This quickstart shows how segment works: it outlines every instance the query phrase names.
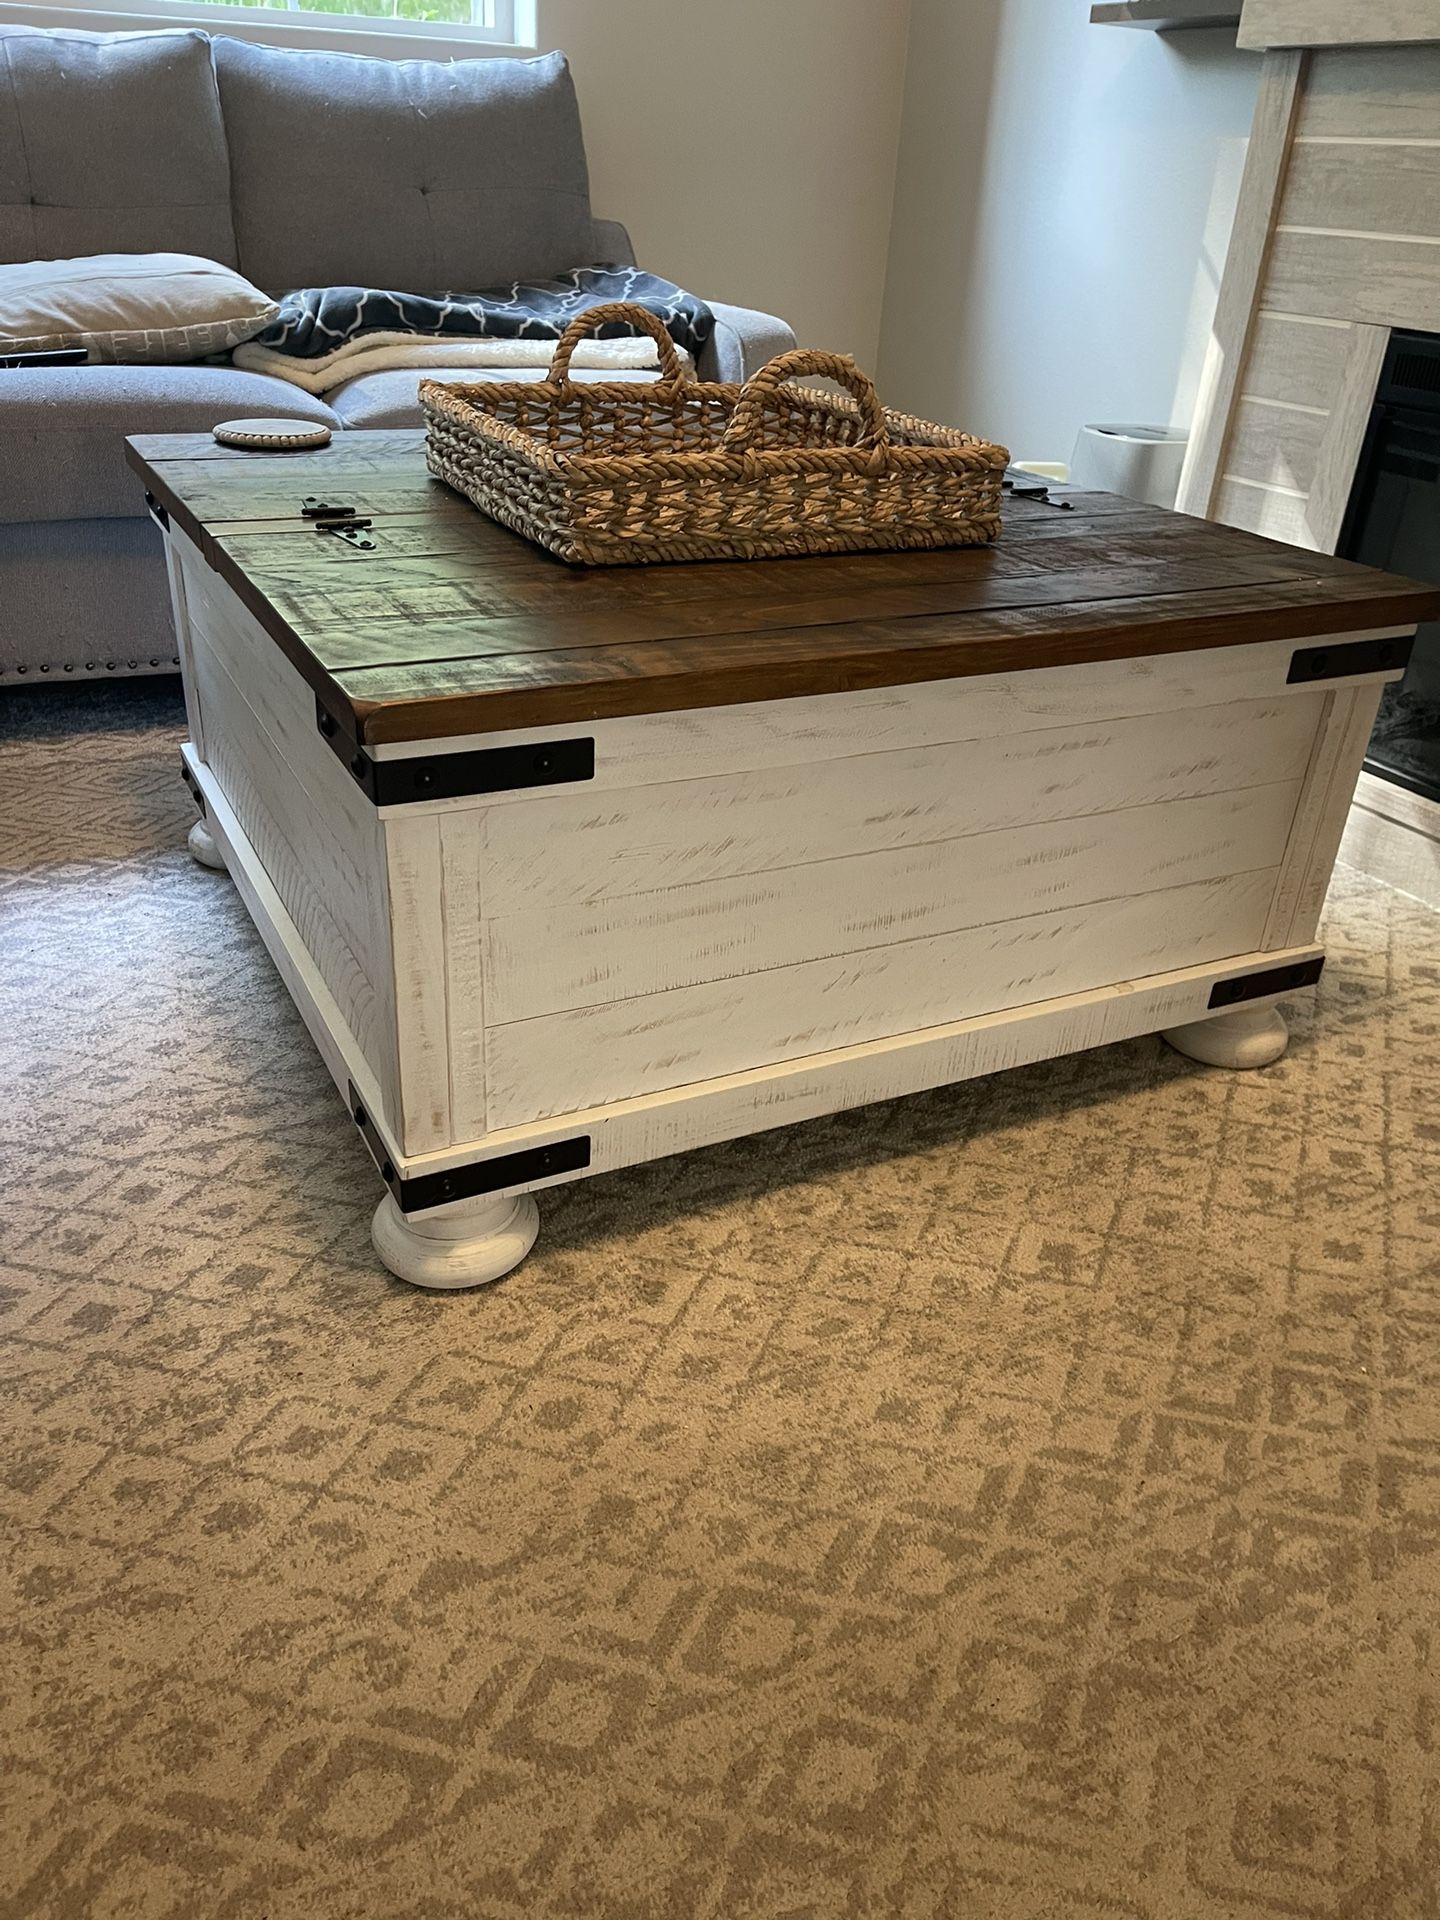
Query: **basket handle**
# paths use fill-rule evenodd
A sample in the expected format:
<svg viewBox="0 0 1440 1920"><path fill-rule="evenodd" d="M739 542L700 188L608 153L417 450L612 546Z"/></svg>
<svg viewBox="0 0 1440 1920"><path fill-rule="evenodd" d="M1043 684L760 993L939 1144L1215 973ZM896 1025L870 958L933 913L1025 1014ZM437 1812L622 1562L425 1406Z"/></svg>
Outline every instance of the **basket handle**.
<svg viewBox="0 0 1440 1920"><path fill-rule="evenodd" d="M756 372L743 386L722 443L726 452L749 452L763 429L764 406L787 381L804 376L828 378L845 387L856 401L865 427L855 446L882 452L888 451L889 437L884 411L873 383L850 356L821 350L797 349L779 355Z"/></svg>
<svg viewBox="0 0 1440 1920"><path fill-rule="evenodd" d="M571 359L577 345L599 325L621 321L634 331L647 333L656 343L661 370L660 386L677 386L685 382L686 374L672 338L663 322L648 309L635 303L614 302L595 306L579 314L567 327L558 340L546 379L550 384L569 384Z"/></svg>

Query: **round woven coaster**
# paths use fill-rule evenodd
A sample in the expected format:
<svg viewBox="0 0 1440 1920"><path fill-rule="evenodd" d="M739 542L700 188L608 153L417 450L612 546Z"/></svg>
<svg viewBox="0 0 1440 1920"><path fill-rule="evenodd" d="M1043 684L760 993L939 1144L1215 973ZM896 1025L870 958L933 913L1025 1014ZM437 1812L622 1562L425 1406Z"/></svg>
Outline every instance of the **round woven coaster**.
<svg viewBox="0 0 1440 1920"><path fill-rule="evenodd" d="M331 429L323 424L277 418L253 418L222 422L213 428L213 438L222 445L261 450L292 450L320 447L328 444L332 436Z"/></svg>

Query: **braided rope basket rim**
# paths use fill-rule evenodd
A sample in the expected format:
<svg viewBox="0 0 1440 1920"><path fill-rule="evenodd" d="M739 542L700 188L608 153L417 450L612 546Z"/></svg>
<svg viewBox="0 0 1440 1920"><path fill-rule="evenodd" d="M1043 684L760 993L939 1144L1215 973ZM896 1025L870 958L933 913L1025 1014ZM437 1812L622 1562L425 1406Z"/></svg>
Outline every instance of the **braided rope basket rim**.
<svg viewBox="0 0 1440 1920"><path fill-rule="evenodd" d="M984 544L997 535L1006 449L959 431L882 407L871 383L848 356L802 350L779 356L743 385L690 380L662 323L642 307L616 304L589 310L566 329L545 381L528 383L420 382L429 470L490 516L567 560L598 564ZM655 338L663 376L655 383L569 381L569 361L578 340L608 321ZM789 384L802 376L830 378L849 390L843 397Z"/></svg>

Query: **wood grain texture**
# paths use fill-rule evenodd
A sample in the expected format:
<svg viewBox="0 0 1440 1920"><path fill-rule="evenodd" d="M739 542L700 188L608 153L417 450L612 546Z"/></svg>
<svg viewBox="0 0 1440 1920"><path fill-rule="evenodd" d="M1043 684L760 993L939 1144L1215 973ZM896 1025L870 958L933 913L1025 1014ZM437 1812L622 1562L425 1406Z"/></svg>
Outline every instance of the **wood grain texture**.
<svg viewBox="0 0 1440 1920"><path fill-rule="evenodd" d="M1372 732L1383 687L1357 687L1336 695L1324 748L1332 757L1329 781L1322 796L1318 791L1313 836L1307 861L1296 893L1296 904L1288 932L1290 944L1303 943L1315 937L1357 781Z"/></svg>
<svg viewBox="0 0 1440 1920"><path fill-rule="evenodd" d="M1232 531L1200 526L1105 496L1072 496L1075 511L1012 500L999 546L985 550L609 570L570 569L458 504L424 475L421 436L385 435L372 455L362 433L320 456L199 457L191 435L170 459L156 438L129 453L179 527L192 526L205 558L342 724L370 746L858 690L1404 624L1426 617L1440 595L1335 562L1324 566ZM376 553L354 553L299 520L298 499L338 491L374 520Z"/></svg>
<svg viewBox="0 0 1440 1920"><path fill-rule="evenodd" d="M1126 974L1150 974L1252 950L1260 938L1274 882L1274 872L1261 872L901 943L869 953L781 968L757 976L650 995L491 1028L487 1031L489 1116L492 1129L665 1089L737 1071L1087 990Z"/></svg>
<svg viewBox="0 0 1440 1920"><path fill-rule="evenodd" d="M1311 58L1296 133L1301 138L1440 140L1440 47L1411 46L1315 53Z"/></svg>
<svg viewBox="0 0 1440 1920"><path fill-rule="evenodd" d="M486 1016L497 1024L874 949L889 944L1105 899L1121 888L1132 896L1280 865L1301 787L1293 780L1248 790L990 832L918 847L848 856L731 879L684 884L573 907L548 906L486 922Z"/></svg>
<svg viewBox="0 0 1440 1920"><path fill-rule="evenodd" d="M1274 48L1356 47L1401 42L1440 42L1440 18L1432 0L1325 0L1245 0L1237 43L1240 47L1260 50Z"/></svg>
<svg viewBox="0 0 1440 1920"><path fill-rule="evenodd" d="M1307 512L1308 527L1320 552L1333 552L1339 541L1389 343L1390 329L1358 324L1350 329L1348 349L1332 409L1328 417L1318 453Z"/></svg>
<svg viewBox="0 0 1440 1920"><path fill-rule="evenodd" d="M1227 525L1249 529L1258 534L1299 546L1313 545L1308 518L1308 497L1225 477L1217 488L1212 509Z"/></svg>
<svg viewBox="0 0 1440 1920"><path fill-rule="evenodd" d="M1275 233L1262 299L1268 308L1382 326L1431 331L1440 330L1440 245L1379 237L1286 230Z"/></svg>
<svg viewBox="0 0 1440 1920"><path fill-rule="evenodd" d="M1309 690L1299 696L1117 720L874 755L838 757L806 766L727 774L593 796L581 787L486 811L486 909L491 918L543 906L575 905L884 850L904 849L976 834L1298 779L1304 774L1324 695Z"/></svg>
<svg viewBox="0 0 1440 1920"><path fill-rule="evenodd" d="M1208 517L1222 469L1276 213L1283 189L1304 68L1303 54L1275 53L1265 59L1236 213L1197 401L1194 426L1179 487L1177 505L1181 511Z"/></svg>
<svg viewBox="0 0 1440 1920"><path fill-rule="evenodd" d="M1225 478L1243 480L1307 494L1311 488L1327 417L1242 397L1237 404L1225 457Z"/></svg>
<svg viewBox="0 0 1440 1920"><path fill-rule="evenodd" d="M1281 228L1309 228L1428 238L1440 237L1440 146L1394 144L1359 146L1346 142L1297 141L1293 149L1279 217Z"/></svg>
<svg viewBox="0 0 1440 1920"><path fill-rule="evenodd" d="M986 675L966 679L608 720L594 723L595 771L586 793L776 767L794 767L819 760L983 739L1053 727L1261 699L1308 697L1312 689L1287 683L1294 643L1284 642L1058 667L1045 672ZM483 796L422 803L427 811L449 813L532 803L535 790L517 789ZM566 738L565 728L525 728L490 736L495 747L534 745ZM383 760L462 748L463 739L388 744L378 752ZM1350 637L1393 637L1395 629Z"/></svg>
<svg viewBox="0 0 1440 1920"><path fill-rule="evenodd" d="M384 821L384 898L387 911L399 1097L398 1129L405 1151L417 1152L450 1142L455 1137L450 1114L450 1076L446 1006L447 946L440 823L431 817L394 817Z"/></svg>
<svg viewBox="0 0 1440 1920"><path fill-rule="evenodd" d="M1341 383L1349 344L1350 324L1261 311L1257 315L1242 380L1243 396L1311 407L1328 413Z"/></svg>

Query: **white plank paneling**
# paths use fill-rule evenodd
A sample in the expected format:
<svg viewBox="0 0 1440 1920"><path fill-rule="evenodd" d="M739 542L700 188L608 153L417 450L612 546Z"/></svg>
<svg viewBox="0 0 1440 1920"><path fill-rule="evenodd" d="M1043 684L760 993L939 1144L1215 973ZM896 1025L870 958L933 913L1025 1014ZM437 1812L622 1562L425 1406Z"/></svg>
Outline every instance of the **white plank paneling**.
<svg viewBox="0 0 1440 1920"><path fill-rule="evenodd" d="M595 905L544 908L491 921L486 926L486 1004L495 1024L872 949L889 944L1102 899L1118 892L1147 893L1280 864L1301 790L1298 780L1243 791L995 832L922 847L832 859L810 866L629 896Z"/></svg>
<svg viewBox="0 0 1440 1920"><path fill-rule="evenodd" d="M1372 235L1288 230L1276 231L1262 297L1269 308L1360 322L1375 326L1440 331L1440 244Z"/></svg>
<svg viewBox="0 0 1440 1920"><path fill-rule="evenodd" d="M1237 404L1225 460L1225 478L1243 480L1306 494L1310 492L1328 415L1242 398Z"/></svg>
<svg viewBox="0 0 1440 1920"><path fill-rule="evenodd" d="M1283 492L1273 487L1227 478L1218 485L1212 507L1213 517L1225 524L1293 545L1319 550L1310 529L1307 511L1308 499L1304 494Z"/></svg>
<svg viewBox="0 0 1440 1920"><path fill-rule="evenodd" d="M440 822L428 817L390 819L384 826L385 869L384 888L389 913L402 1141L408 1152L422 1151L451 1142L450 1083L446 1018L446 939Z"/></svg>
<svg viewBox="0 0 1440 1920"><path fill-rule="evenodd" d="M1383 43L1440 41L1440 17L1434 0L1245 0L1237 43L1241 48L1262 49L1281 47L1360 46Z"/></svg>
<svg viewBox="0 0 1440 1920"><path fill-rule="evenodd" d="M1304 68L1303 54L1283 52L1266 55L1232 233L1196 405L1195 421L1176 500L1180 511L1208 518L1222 469L1233 411L1240 384L1277 206L1281 197Z"/></svg>
<svg viewBox="0 0 1440 1920"><path fill-rule="evenodd" d="M487 1130L484 1033L485 1019L483 944L483 873L485 850L485 812L472 810L440 820L445 936L445 986L450 1057L450 1097L452 1128L456 1139L474 1138Z"/></svg>
<svg viewBox="0 0 1440 1920"><path fill-rule="evenodd" d="M330 821L314 807L235 684L221 658L198 629L194 631L193 668L200 700L207 717L207 764L290 918L381 1091L384 1112L399 1135L398 1071L388 970L356 927L357 891L364 885ZM378 836L374 859L379 872Z"/></svg>
<svg viewBox="0 0 1440 1920"><path fill-rule="evenodd" d="M1378 146L1313 141L1295 143L1279 217L1280 228L1307 228L1435 238L1440 232L1440 146L1394 143Z"/></svg>
<svg viewBox="0 0 1440 1920"><path fill-rule="evenodd" d="M1267 312L1258 313L1242 380L1243 396L1330 411L1342 382L1350 333L1349 323Z"/></svg>
<svg viewBox="0 0 1440 1920"><path fill-rule="evenodd" d="M1304 95L1296 125L1298 138L1440 140L1440 46L1319 51L1310 58Z"/></svg>
<svg viewBox="0 0 1440 1920"><path fill-rule="evenodd" d="M1274 869L1133 898L1123 898L908 942L865 953L488 1028L487 1065L490 1127L500 1128L737 1071L1091 989L1120 977L1135 977L1253 950L1260 940L1275 880Z"/></svg>
<svg viewBox="0 0 1440 1920"><path fill-rule="evenodd" d="M1320 552L1334 553L1340 537L1388 347L1390 329L1357 324L1349 329L1348 348L1333 408L1327 419L1318 455L1307 511L1307 522Z"/></svg>
<svg viewBox="0 0 1440 1920"><path fill-rule="evenodd" d="M1299 778L1304 772L1324 695L1298 689L1283 698L1196 709L1178 722L1173 715L1146 715L956 744L669 783L661 787L593 793L584 787L487 812L487 912L494 917L544 905L574 904L886 849L913 846L1029 823L1059 820Z"/></svg>

